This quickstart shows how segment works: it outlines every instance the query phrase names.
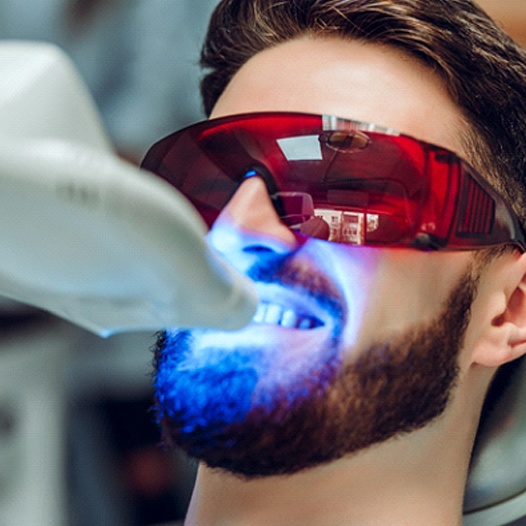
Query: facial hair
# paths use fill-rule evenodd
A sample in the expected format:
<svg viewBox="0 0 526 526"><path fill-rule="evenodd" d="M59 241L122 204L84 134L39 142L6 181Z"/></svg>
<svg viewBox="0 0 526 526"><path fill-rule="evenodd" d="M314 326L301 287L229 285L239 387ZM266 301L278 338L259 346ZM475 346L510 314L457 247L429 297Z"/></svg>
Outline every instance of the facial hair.
<svg viewBox="0 0 526 526"><path fill-rule="evenodd" d="M313 363L292 384L274 385L268 391L261 387L261 371L254 365L265 361L265 349L257 346L214 353L215 359L194 368L180 367L192 352L192 332L160 333L155 353L155 408L165 444L178 446L210 467L223 469L245 478L291 474L338 459L401 434L412 432L432 422L443 413L452 394L458 374L458 359L476 290L476 281L468 271L450 295L436 319L393 336L390 340L374 343L354 361L343 362L342 356L350 353L341 350L337 329ZM280 278L268 270L253 272L259 279L293 283L302 282L301 271L281 262ZM314 295L321 287L334 310L340 300L323 280L302 285Z"/></svg>

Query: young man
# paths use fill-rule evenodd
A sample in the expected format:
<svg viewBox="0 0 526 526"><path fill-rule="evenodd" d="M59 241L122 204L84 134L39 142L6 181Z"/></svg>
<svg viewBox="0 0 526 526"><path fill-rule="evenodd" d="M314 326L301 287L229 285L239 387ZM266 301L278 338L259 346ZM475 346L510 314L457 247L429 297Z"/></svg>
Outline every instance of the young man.
<svg viewBox="0 0 526 526"><path fill-rule="evenodd" d="M202 84L204 104L212 120L160 141L147 157L144 165L176 184L194 203L211 226L209 243L255 282L261 302L252 324L238 332L170 330L160 336L156 356L156 404L165 439L202 460L186 525L461 525L463 494L472 447L485 395L498 367L526 352L526 264L523 224L526 141L526 56L469 0L223 0L213 16L203 54L203 65L210 69Z"/></svg>

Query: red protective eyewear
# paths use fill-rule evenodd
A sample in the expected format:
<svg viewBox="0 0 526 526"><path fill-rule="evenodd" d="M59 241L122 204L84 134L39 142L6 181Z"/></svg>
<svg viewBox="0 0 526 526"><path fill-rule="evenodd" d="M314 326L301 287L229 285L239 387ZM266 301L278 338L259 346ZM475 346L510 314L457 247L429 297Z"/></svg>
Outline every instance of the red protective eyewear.
<svg viewBox="0 0 526 526"><path fill-rule="evenodd" d="M280 219L292 229L302 234L347 244L457 250L479 248L510 243L526 250L525 238L517 217L505 200L469 165L452 152L385 128L331 116L277 112L238 115L205 121L188 127L161 140L150 149L141 166L167 180L190 200L210 227L242 182L250 177L262 177Z"/></svg>

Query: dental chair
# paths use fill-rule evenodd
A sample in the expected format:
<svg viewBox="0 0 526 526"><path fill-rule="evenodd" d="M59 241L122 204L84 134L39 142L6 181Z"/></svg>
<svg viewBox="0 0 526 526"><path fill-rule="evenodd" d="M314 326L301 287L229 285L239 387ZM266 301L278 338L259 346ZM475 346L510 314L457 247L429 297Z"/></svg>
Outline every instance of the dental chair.
<svg viewBox="0 0 526 526"><path fill-rule="evenodd" d="M197 213L175 189L157 178L119 159L112 149L90 95L67 57L53 45L24 42L0 42L0 254L0 292L9 306L28 305L42 309L98 335L161 330L169 326L205 327L236 329L250 322L257 302L252 284L207 248L204 238L206 228ZM526 515L526 455L522 449L526 434L526 362L521 360L502 368L493 386L484 413L473 454L464 504L464 526L504 526Z"/></svg>
<svg viewBox="0 0 526 526"><path fill-rule="evenodd" d="M464 526L504 526L526 516L526 360L522 358L516 361L501 367L487 397L472 457L464 503ZM513 524L526 525L526 517L524 520Z"/></svg>

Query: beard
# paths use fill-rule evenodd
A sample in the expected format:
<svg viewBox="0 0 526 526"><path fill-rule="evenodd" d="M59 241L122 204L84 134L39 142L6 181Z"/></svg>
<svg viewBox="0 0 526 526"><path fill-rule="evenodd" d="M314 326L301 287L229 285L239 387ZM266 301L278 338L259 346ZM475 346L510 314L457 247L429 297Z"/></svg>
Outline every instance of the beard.
<svg viewBox="0 0 526 526"><path fill-rule="evenodd" d="M179 447L192 457L204 462L211 468L219 468L245 478L291 474L335 460L402 434L414 431L432 422L443 413L452 394L458 374L458 359L476 290L476 281L470 272L465 273L434 320L414 327L385 341L375 342L352 362L343 358L349 354L340 341L342 323L337 325L323 346L295 374L281 373L276 382L265 381L271 375L276 376L267 346L258 344L230 349L219 346L207 350L206 360L194 358L195 335L193 331L160 332L155 352L155 409L164 444ZM324 279L302 271L291 262L281 261L254 269L249 274L253 279L293 286L314 297L337 318L345 317L341 296Z"/></svg>

